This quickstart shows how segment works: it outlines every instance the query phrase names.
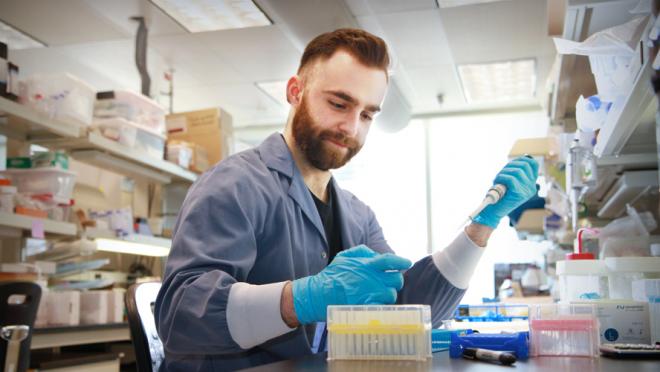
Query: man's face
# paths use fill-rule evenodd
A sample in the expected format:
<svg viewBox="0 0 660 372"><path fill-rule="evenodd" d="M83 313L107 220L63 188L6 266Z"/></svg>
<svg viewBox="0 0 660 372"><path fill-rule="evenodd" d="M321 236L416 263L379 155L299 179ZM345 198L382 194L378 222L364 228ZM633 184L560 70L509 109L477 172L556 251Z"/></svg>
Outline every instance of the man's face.
<svg viewBox="0 0 660 372"><path fill-rule="evenodd" d="M297 145L312 166L324 171L341 167L360 151L365 142L367 133L375 115L380 111L380 105L385 95L388 80L384 71L376 68L366 67L349 54L340 50L327 60L316 62L305 75L305 84L301 100L297 107L292 122L293 135Z"/></svg>

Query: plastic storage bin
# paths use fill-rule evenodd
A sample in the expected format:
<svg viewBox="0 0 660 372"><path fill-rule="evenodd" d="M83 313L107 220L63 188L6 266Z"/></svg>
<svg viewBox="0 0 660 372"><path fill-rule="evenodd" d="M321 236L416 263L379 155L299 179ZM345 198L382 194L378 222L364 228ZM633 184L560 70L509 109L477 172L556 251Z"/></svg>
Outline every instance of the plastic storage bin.
<svg viewBox="0 0 660 372"><path fill-rule="evenodd" d="M25 80L23 96L24 102L35 109L46 113L49 117L58 119L67 122L71 121L79 124L88 125L92 122L95 98L96 92L94 88L80 79L68 73L56 74L33 75Z"/></svg>
<svg viewBox="0 0 660 372"><path fill-rule="evenodd" d="M108 302L107 323L119 323L123 322L124 318L124 314L125 306L124 307L125 289L115 288L107 293L108 298Z"/></svg>
<svg viewBox="0 0 660 372"><path fill-rule="evenodd" d="M562 261L558 261L556 267L559 279L560 301L565 302L584 299L607 298L609 293L607 270L605 263L601 260L566 260Z"/></svg>
<svg viewBox="0 0 660 372"><path fill-rule="evenodd" d="M550 305L530 305L529 323L530 331L530 356L578 356L593 357L598 356L599 338L599 324L595 307L591 305L554 304Z"/></svg>
<svg viewBox="0 0 660 372"><path fill-rule="evenodd" d="M328 360L425 360L431 357L431 314L430 307L426 305L388 305L378 306L367 305L363 306L329 306L327 319L328 341Z"/></svg>
<svg viewBox="0 0 660 372"><path fill-rule="evenodd" d="M97 100L94 106L94 116L97 118L121 118L147 128L155 133L163 135L166 133L165 120L166 111L157 103L141 94L123 90L99 92L96 96Z"/></svg>
<svg viewBox="0 0 660 372"><path fill-rule="evenodd" d="M612 299L625 299L632 300L632 282L636 280L645 279L660 279L660 257L607 257L604 261L608 270L609 296Z"/></svg>
<svg viewBox="0 0 660 372"><path fill-rule="evenodd" d="M50 326L75 326L80 324L80 292L76 291L50 291L47 296L48 303L47 307L48 311L48 319L47 324Z"/></svg>
<svg viewBox="0 0 660 372"><path fill-rule="evenodd" d="M80 293L80 324L105 324L108 320L108 301L109 297L108 295L110 291L89 291Z"/></svg>
<svg viewBox="0 0 660 372"><path fill-rule="evenodd" d="M20 169L9 169L1 173L8 177L17 188L19 193L29 195L44 195L51 196L56 203L69 204L75 184L76 174L73 172L52 167L50 168Z"/></svg>
<svg viewBox="0 0 660 372"><path fill-rule="evenodd" d="M101 119L95 120L93 126L98 129L103 136L118 142L125 146L141 151L154 158L163 159L164 157L166 137L152 130L121 118L114 118L112 119Z"/></svg>

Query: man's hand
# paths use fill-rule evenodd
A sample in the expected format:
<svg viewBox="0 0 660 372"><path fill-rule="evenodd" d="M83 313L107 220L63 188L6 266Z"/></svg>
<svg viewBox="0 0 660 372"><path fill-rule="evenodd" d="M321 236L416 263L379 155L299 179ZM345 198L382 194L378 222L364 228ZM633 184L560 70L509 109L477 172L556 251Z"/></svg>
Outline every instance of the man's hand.
<svg viewBox="0 0 660 372"><path fill-rule="evenodd" d="M392 304L396 302L397 293L403 286L403 277L401 270L409 269L412 264L409 260L392 254L379 254L363 245L339 253L335 258L326 268L316 275L300 278L284 286L281 305L282 318L289 327L327 320L327 305L380 304Z"/></svg>
<svg viewBox="0 0 660 372"><path fill-rule="evenodd" d="M524 156L515 159L509 162L497 175L494 180L493 184L501 184L506 186L507 190L503 197L496 203L488 206L482 210L482 212L474 218L473 222L487 226L493 229L497 227L501 219L535 195L537 191L536 186L536 180L538 177L538 163L530 157Z"/></svg>

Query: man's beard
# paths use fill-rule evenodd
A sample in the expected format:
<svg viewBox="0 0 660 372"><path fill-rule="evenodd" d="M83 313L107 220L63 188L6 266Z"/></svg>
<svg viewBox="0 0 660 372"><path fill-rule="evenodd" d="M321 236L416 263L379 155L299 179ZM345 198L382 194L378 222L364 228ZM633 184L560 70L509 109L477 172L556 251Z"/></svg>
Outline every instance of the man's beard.
<svg viewBox="0 0 660 372"><path fill-rule="evenodd" d="M292 128L294 138L299 149L305 156L309 163L318 169L325 171L339 168L346 164L351 158L359 152L362 146L357 140L347 137L343 133L320 129L309 113L308 106L304 97L300 106L293 118ZM345 145L347 150L343 154L339 148L327 143L323 140L330 140Z"/></svg>

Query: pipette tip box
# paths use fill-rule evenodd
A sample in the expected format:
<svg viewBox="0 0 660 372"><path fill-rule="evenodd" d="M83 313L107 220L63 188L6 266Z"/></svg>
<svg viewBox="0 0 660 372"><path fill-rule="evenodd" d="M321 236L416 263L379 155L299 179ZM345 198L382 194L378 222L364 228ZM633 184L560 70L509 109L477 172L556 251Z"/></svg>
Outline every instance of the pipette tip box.
<svg viewBox="0 0 660 372"><path fill-rule="evenodd" d="M329 306L327 311L328 349L328 360L415 360L424 361L432 356L431 351L431 313L429 305L363 305L361 306Z"/></svg>
<svg viewBox="0 0 660 372"><path fill-rule="evenodd" d="M599 338L599 323L594 305L586 304L554 304L550 305L535 305L530 308L529 320L531 356L575 356L594 357L598 356Z"/></svg>

